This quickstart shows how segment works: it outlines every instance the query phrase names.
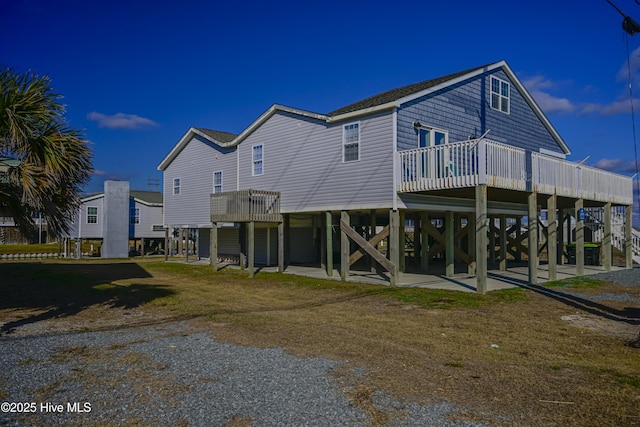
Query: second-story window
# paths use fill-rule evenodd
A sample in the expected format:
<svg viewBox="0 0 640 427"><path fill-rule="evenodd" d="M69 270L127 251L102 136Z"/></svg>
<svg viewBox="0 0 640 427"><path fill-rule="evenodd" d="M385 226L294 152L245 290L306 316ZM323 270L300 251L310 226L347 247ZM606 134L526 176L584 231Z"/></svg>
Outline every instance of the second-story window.
<svg viewBox="0 0 640 427"><path fill-rule="evenodd" d="M509 115L510 109L510 84L507 82L492 76L491 79L491 108L501 111Z"/></svg>
<svg viewBox="0 0 640 427"><path fill-rule="evenodd" d="M174 178L173 181L173 194L175 195L179 195L181 192L181 179L179 178Z"/></svg>
<svg viewBox="0 0 640 427"><path fill-rule="evenodd" d="M130 224L135 225L140 223L140 209L138 208L130 208Z"/></svg>
<svg viewBox="0 0 640 427"><path fill-rule="evenodd" d="M360 140L359 123L354 123L343 126L343 162L355 161L359 160L360 148Z"/></svg>
<svg viewBox="0 0 640 427"><path fill-rule="evenodd" d="M259 144L252 147L252 176L263 175L263 145Z"/></svg>
<svg viewBox="0 0 640 427"><path fill-rule="evenodd" d="M222 191L222 171L217 171L213 173L213 193L221 193Z"/></svg>
<svg viewBox="0 0 640 427"><path fill-rule="evenodd" d="M97 224L98 222L98 207L93 207L89 206L88 208L87 206L87 224Z"/></svg>

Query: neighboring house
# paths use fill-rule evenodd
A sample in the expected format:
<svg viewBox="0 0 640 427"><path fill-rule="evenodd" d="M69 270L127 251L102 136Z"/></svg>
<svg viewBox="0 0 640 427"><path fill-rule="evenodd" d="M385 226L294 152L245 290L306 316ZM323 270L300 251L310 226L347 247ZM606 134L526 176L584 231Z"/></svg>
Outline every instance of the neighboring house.
<svg viewBox="0 0 640 427"><path fill-rule="evenodd" d="M197 230L198 254L216 264L219 255L247 255L252 272L254 263L278 264L299 263L322 266L331 274L335 257L343 278L363 254L377 261L395 284L399 273L408 269L430 273L436 270L440 257L446 276L454 275L456 261L462 261L477 278L479 292L486 290L487 258L498 259L501 270L506 268L507 251L518 258L523 251L529 257L529 281L536 282L539 209L549 209L549 275L555 275L557 242L563 242L564 213L582 216L585 208L621 206L631 229L632 182L629 178L564 160L571 151L505 61L501 61L381 93L324 115L274 104L238 135L191 127L157 167L164 173L164 225L169 228ZM578 251L583 247L583 221L578 221L576 236ZM415 239L405 245L407 225L412 224ZM521 224L528 224L530 233L521 233ZM611 259L605 255L605 268L609 268ZM577 260L578 274L583 265ZM488 251L489 241L496 243Z"/></svg>
<svg viewBox="0 0 640 427"><path fill-rule="evenodd" d="M133 251L139 252L142 248L142 239L146 242L146 250L152 249L152 242L161 242L164 238L162 193L158 192L129 190L128 182L106 181L104 192L89 195L81 199L81 205L67 237L73 239L87 239L108 241L110 236L121 235L121 241L125 241L126 245L123 252L120 244L119 256L128 256L131 244ZM119 191L114 192L109 190L114 188Z"/></svg>

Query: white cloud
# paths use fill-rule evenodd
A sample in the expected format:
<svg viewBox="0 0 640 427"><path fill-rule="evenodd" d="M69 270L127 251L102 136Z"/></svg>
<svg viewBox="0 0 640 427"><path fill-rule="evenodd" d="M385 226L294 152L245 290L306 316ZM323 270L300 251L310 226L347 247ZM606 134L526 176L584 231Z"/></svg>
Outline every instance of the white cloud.
<svg viewBox="0 0 640 427"><path fill-rule="evenodd" d="M523 81L524 85L543 111L548 114L549 113L558 112L569 113L574 111L578 108L569 99L557 97L549 93L548 90L553 88L555 85L552 81L541 76L534 76Z"/></svg>
<svg viewBox="0 0 640 427"><path fill-rule="evenodd" d="M131 114L119 113L112 115L108 115L96 112L92 112L87 115L88 119L97 122L99 127L115 129L139 129L158 126L156 122L146 118Z"/></svg>
<svg viewBox="0 0 640 427"><path fill-rule="evenodd" d="M604 158L597 161L593 166L602 169L614 172L621 173L625 174L634 173L636 169L634 161L629 159L610 159Z"/></svg>

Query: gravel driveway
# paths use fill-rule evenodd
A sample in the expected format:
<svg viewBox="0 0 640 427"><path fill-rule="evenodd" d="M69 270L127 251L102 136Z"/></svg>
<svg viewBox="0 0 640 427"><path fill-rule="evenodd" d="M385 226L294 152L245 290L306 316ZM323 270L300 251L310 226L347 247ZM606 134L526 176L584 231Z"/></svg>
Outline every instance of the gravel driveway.
<svg viewBox="0 0 640 427"><path fill-rule="evenodd" d="M94 332L0 337L0 384L5 391L0 401L12 404L8 410L32 411L27 413L6 412L6 403L0 415L0 425L110 425L199 426L370 426L368 416L348 399L348 387L329 373L339 362L318 358L301 358L290 355L279 349L259 349L218 343L187 320L158 325ZM483 424L451 421L448 416L456 409L445 403L425 407L412 404L402 404L386 396L374 395L376 405L392 415L389 426L479 426Z"/></svg>

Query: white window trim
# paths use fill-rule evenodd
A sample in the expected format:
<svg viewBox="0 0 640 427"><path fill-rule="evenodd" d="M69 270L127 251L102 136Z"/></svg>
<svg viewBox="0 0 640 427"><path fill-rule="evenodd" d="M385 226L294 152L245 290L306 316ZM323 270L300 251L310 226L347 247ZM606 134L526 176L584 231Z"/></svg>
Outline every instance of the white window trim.
<svg viewBox="0 0 640 427"><path fill-rule="evenodd" d="M213 193L216 194L216 184L215 177L218 172L220 175L220 185L219 183L220 189L220 193L223 192L223 171L219 170L220 171L214 171L212 175Z"/></svg>
<svg viewBox="0 0 640 427"><path fill-rule="evenodd" d="M439 128L420 124L422 125L416 126L417 132L417 148L424 148L420 146L420 130L430 130L430 138L429 145L426 147L431 147L435 146L435 132L441 133L445 135L445 140L444 145L449 144L449 135L448 131Z"/></svg>
<svg viewBox="0 0 640 427"><path fill-rule="evenodd" d="M512 85L507 81L500 78L494 76L490 76L490 86L489 84L490 92L490 96L489 103L491 109L501 112L501 113L509 115L511 111L511 99ZM499 108L495 108L493 105L492 100L494 92L493 89L493 81L494 79L500 82L500 87L501 89L502 83L506 83L509 88L509 96L507 97L503 96L500 91L497 94L500 100L500 105L502 105L502 99L506 99L508 107L506 112Z"/></svg>
<svg viewBox="0 0 640 427"><path fill-rule="evenodd" d="M251 146L251 168L252 176L259 176L264 175L265 169L264 153L265 149L264 148L264 144L260 143L261 144L255 144ZM254 148L259 146L262 147L261 150L261 157L260 161L262 165L262 168L261 173L257 174L256 175L255 170L256 160L254 160Z"/></svg>
<svg viewBox="0 0 640 427"><path fill-rule="evenodd" d="M342 163L348 163L357 162L361 160L361 127L360 120L356 122L347 123L342 126ZM355 160L345 160L345 147L346 143L345 139L346 135L346 127L347 127L353 125L358 125L358 158ZM353 145L353 142L348 143Z"/></svg>
<svg viewBox="0 0 640 427"><path fill-rule="evenodd" d="M90 225L94 225L99 224L99 207L97 206L87 206L86 224ZM96 221L94 222L89 222L89 216L90 218L89 209L91 208L95 208L96 210L96 214L95 214ZM93 216L95 216L94 215L90 215Z"/></svg>
<svg viewBox="0 0 640 427"><path fill-rule="evenodd" d="M181 190L182 182L180 177L174 177L172 181L172 194L175 195L179 195L183 192ZM179 185L176 187L176 180L180 181L179 182ZM178 192L176 194L176 188L178 189Z"/></svg>

